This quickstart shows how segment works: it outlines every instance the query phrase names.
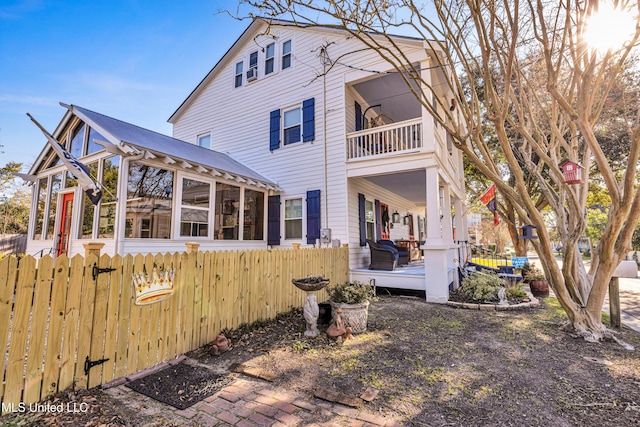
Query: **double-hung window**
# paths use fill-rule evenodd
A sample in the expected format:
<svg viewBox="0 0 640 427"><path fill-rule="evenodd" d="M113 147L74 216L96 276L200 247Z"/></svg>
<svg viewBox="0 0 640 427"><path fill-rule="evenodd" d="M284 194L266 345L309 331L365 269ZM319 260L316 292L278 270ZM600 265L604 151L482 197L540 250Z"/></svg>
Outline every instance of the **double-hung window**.
<svg viewBox="0 0 640 427"><path fill-rule="evenodd" d="M294 199L285 200L285 239L301 239L302 237L303 202L302 198L298 198Z"/></svg>
<svg viewBox="0 0 640 427"><path fill-rule="evenodd" d="M366 231L366 238L371 240L375 240L375 225L374 206L374 202L367 200L365 202L365 209Z"/></svg>
<svg viewBox="0 0 640 427"><path fill-rule="evenodd" d="M290 67L291 67L292 43L291 40L288 40L283 43L282 48L282 70L286 69Z"/></svg>
<svg viewBox="0 0 640 427"><path fill-rule="evenodd" d="M235 68L235 86L236 88L242 86L243 78L243 61L236 63Z"/></svg>
<svg viewBox="0 0 640 427"><path fill-rule="evenodd" d="M250 52L249 63L249 69L256 69L257 71L258 63L258 52L256 51L251 53Z"/></svg>
<svg viewBox="0 0 640 427"><path fill-rule="evenodd" d="M273 73L274 71L275 57L274 59L275 51L275 43L270 43L272 44L267 45L265 55L265 75L267 75Z"/></svg>
<svg viewBox="0 0 640 427"><path fill-rule="evenodd" d="M309 98L294 107L289 107L282 110L278 109L270 112L269 119L269 147L271 151L281 148L281 146L300 142L309 142L315 140L315 103L314 98Z"/></svg>
<svg viewBox="0 0 640 427"><path fill-rule="evenodd" d="M283 126L284 144L286 145L302 141L301 140L301 125L302 111L299 106L289 110L285 110L283 114Z"/></svg>

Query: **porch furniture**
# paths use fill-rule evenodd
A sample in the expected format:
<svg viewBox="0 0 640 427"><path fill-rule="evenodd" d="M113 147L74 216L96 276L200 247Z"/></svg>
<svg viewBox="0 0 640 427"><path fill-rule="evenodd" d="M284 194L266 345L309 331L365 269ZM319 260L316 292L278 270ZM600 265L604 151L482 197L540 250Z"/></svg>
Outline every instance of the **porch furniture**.
<svg viewBox="0 0 640 427"><path fill-rule="evenodd" d="M393 248L398 252L398 265L404 265L409 263L410 259L409 252L409 248L397 245L393 241L385 239L380 239L376 242L380 245Z"/></svg>
<svg viewBox="0 0 640 427"><path fill-rule="evenodd" d="M410 262L414 260L420 259L422 255L422 252L420 248L420 243L415 240L401 239L397 239L394 241L397 246L408 249L408 261Z"/></svg>
<svg viewBox="0 0 640 427"><path fill-rule="evenodd" d="M394 247L380 245L372 240L367 239L371 254L371 261L369 267L372 270L382 270L393 271L398 263L399 253Z"/></svg>

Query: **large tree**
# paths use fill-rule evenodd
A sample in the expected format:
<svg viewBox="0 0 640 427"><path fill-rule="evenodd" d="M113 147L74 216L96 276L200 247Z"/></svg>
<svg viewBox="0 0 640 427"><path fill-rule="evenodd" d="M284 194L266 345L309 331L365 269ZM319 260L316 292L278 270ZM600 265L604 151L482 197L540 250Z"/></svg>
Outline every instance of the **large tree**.
<svg viewBox="0 0 640 427"><path fill-rule="evenodd" d="M602 323L601 313L606 291L614 270L631 248L631 239L640 215L640 195L637 184L637 170L640 151L639 100L631 97L618 122L628 135L629 146L627 152L617 152L615 160L598 139L603 109L612 99L612 91L619 81L629 59L636 49L640 34L638 0L619 0L615 3L637 22L618 47L603 51L591 47L588 42L589 19L597 15L600 1L591 0L436 0L423 4L409 0L338 1L334 0L244 0L254 15L290 20L292 25L339 27L387 60L406 80L407 84L422 104L449 133L455 144L484 176L496 183L500 193L523 221L537 226L539 239L534 243L547 276L575 331L590 342L615 337ZM597 167L613 204L607 213L604 237L599 241L590 272L583 263L576 243L585 231L585 212L590 168ZM407 34L407 29L424 40L436 66L443 70L451 93L459 94L458 108L450 109L449 99L439 99L437 108L432 103L430 81L424 81L418 65L412 64L394 42L392 34ZM563 249L563 266L556 263L544 217L527 187L529 179L534 180L553 213ZM582 164L581 184L566 185L560 165L564 159ZM481 128L488 122L493 128L497 144L490 145ZM612 32L621 27L621 22L613 22L606 31ZM349 57L333 58L336 67L346 62ZM481 84L463 86L464 78ZM495 161L495 149L500 151L500 164ZM615 166L621 163L625 166L624 171Z"/></svg>

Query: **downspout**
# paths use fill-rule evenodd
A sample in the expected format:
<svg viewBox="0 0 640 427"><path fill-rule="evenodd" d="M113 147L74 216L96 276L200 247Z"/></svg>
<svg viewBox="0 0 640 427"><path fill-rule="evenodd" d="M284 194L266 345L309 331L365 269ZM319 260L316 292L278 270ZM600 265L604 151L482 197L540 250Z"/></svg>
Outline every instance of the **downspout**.
<svg viewBox="0 0 640 427"><path fill-rule="evenodd" d="M123 179L124 174L119 174L118 194L121 195L117 198L118 208L116 227L117 231L114 238L114 243L117 254L124 256L124 236L126 217L126 202L127 198L126 196L128 177L128 167L131 161L136 161L142 159L145 155L144 151L140 153L132 156L122 157L121 167L121 171L126 171L127 180Z"/></svg>
<svg viewBox="0 0 640 427"><path fill-rule="evenodd" d="M328 193L328 162L327 133L327 121L326 117L327 111L326 98L326 64L323 63L323 123L324 155L324 203L325 209L324 228L329 228L329 224Z"/></svg>

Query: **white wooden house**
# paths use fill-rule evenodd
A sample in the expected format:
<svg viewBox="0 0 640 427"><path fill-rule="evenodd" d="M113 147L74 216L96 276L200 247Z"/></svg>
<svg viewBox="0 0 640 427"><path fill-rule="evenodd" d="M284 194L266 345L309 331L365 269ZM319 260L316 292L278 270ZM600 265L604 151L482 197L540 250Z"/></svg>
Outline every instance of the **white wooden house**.
<svg viewBox="0 0 640 427"><path fill-rule="evenodd" d="M445 302L455 277L457 249L453 239L466 240L467 231L462 156L449 142L445 133L409 91L401 76L373 51L365 49L342 31L320 27L273 26L265 36L265 22L255 20L171 116L174 137L164 136L71 104L53 135L90 169L107 190L97 207L90 203L47 145L29 173L36 176L27 253L79 253L87 239L105 242L105 253L161 252L183 250L185 241L199 241L202 249L229 249L349 244L353 280L375 279L378 286L424 290L428 301ZM424 255L424 266L387 272L368 270L370 254L366 238L401 240L413 245L415 258ZM419 65L425 79L435 82L443 78L441 69L433 66L424 40L398 36L396 41L410 61ZM434 98L453 99L452 93L433 93ZM328 70L327 58L341 60Z"/></svg>

